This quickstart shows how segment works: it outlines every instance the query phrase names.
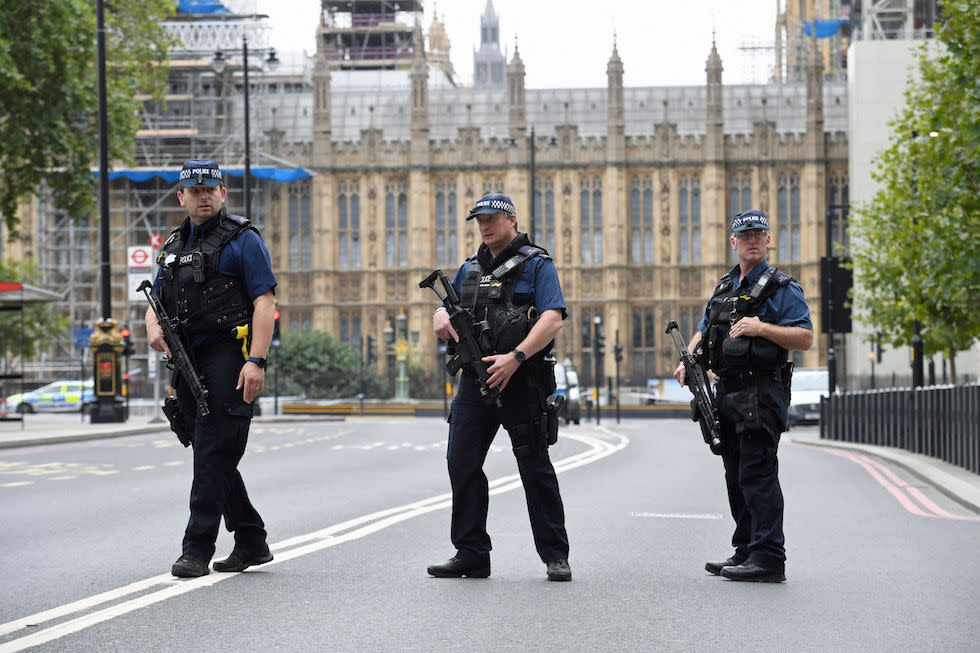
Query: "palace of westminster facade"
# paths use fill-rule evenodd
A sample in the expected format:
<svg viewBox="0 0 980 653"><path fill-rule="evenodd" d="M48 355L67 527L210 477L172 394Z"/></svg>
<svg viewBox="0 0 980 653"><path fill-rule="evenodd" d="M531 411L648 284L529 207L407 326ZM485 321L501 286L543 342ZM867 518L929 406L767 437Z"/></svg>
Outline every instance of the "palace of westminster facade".
<svg viewBox="0 0 980 653"><path fill-rule="evenodd" d="M773 242L768 261L799 280L808 299L816 331L820 333L820 259L825 253L828 207L848 203L846 82L824 79L822 59L813 47L800 80L740 86L722 85L723 64L712 43L707 54L704 86L624 88L624 67L614 43L606 65L607 87L587 89L528 89L518 47L507 61L489 61L473 87L452 82L448 40L439 20L432 20L425 49L420 24L402 25L392 16L358 14L357 3L324 0L316 55L299 68L262 76L252 89L252 216L269 246L278 280L277 298L284 331L323 330L358 349L368 334L381 344L393 328L402 328L411 363L434 371L440 357L430 321L437 297L417 284L436 267L450 275L479 246L479 233L465 213L485 192L506 192L517 205L519 231L529 231L533 209L534 238L554 256L568 306L568 318L555 346L559 358L572 360L584 385L593 385L592 322L599 315L606 335L605 377L614 375L613 344L618 340L625 352L619 370L624 385L644 386L648 379L669 377L678 360L664 326L676 319L685 338L691 334L718 279L735 263L728 239L732 214L757 207L769 215ZM135 146L136 175L121 175L111 183L113 299L140 343L142 306L126 302L126 245L145 245L148 233L168 233L182 217L172 183L152 174L155 169L176 172L185 158L214 158L227 172L241 165L241 78L210 65L211 45L204 44L174 55L166 108L147 101L146 125ZM71 224L40 195L23 210L22 240L5 242L5 254L36 259L46 287L64 291L74 327L91 325L97 316L98 248L91 224ZM826 360L827 337L820 337L811 351L795 355L797 365L817 365ZM228 177L228 211L242 213L241 175ZM303 169L306 177L282 183L261 172L275 168ZM484 14L483 41L497 44L496 16ZM393 374L394 347L378 361L383 373ZM417 3L402 1L398 10L410 12ZM201 20L184 16L185 29Z"/></svg>

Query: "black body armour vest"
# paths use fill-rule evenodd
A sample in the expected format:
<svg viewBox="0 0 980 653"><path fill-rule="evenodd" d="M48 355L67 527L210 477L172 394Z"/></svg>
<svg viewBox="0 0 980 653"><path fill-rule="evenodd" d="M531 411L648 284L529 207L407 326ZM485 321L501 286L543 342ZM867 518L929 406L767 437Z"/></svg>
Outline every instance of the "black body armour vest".
<svg viewBox="0 0 980 653"><path fill-rule="evenodd" d="M460 300L461 305L469 308L477 320L486 319L490 327L493 352L499 354L513 351L527 335L537 319L537 311L531 304L517 305L512 302L516 281L526 263L536 256L551 259L547 250L531 244L523 234L517 238L495 259L491 260L489 253L483 248L475 255L469 259L470 265L462 286ZM528 363L544 358L550 352L553 342L528 359Z"/></svg>
<svg viewBox="0 0 980 653"><path fill-rule="evenodd" d="M762 303L778 289L789 284L794 279L775 268L768 268L760 277L748 295L739 295L729 275L723 277L713 293L709 310L708 323L703 341L703 355L709 369L723 378L727 373L775 370L788 360L788 351L769 340L760 336L729 338L731 326L743 317L756 316Z"/></svg>
<svg viewBox="0 0 980 653"><path fill-rule="evenodd" d="M218 268L218 259L223 248L241 232L248 229L258 232L245 217L228 214L223 206L218 214L196 229L195 240L189 249L184 250L190 233L190 217L186 218L180 227L176 228L164 244L157 261L161 268L161 299L168 314L174 322L175 330L182 335L223 335L231 337L231 328L249 323L255 306L246 294L241 278L220 275Z"/></svg>

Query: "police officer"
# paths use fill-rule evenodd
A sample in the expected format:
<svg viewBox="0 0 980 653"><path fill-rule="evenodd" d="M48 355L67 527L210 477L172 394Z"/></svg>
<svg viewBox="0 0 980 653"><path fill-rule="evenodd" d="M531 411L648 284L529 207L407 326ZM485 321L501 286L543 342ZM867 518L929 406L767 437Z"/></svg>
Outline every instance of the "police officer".
<svg viewBox="0 0 980 653"><path fill-rule="evenodd" d="M234 534L235 547L226 559L214 562L215 571L240 571L272 560L264 523L249 499L237 466L245 451L253 404L263 388L267 355L274 326L274 289L277 284L266 245L248 219L228 214L224 204L226 192L219 166L212 160L192 160L185 163L180 173L177 199L189 214L162 247L155 287L208 392L209 416L201 416L193 394L180 376L174 389L182 415L191 422L194 466L190 498L190 516L183 539L182 554L171 568L174 577L198 577L208 574L221 518ZM149 346L159 351L171 353L152 309L145 316ZM245 345L235 338L236 327L248 325L250 333Z"/></svg>
<svg viewBox="0 0 980 653"><path fill-rule="evenodd" d="M567 314L555 266L545 249L534 246L527 234L518 233L515 205L508 196L494 192L479 199L466 220L476 219L483 241L476 254L463 263L453 281L462 306L470 307L478 320L486 318L491 328L494 351L482 358L489 374L488 386L499 389L502 408L484 402L474 374L465 366L451 408L447 459L452 491L451 539L457 554L443 564L429 566L427 572L434 577L489 577L491 541L486 529L489 496L487 478L482 468L490 446L501 424L507 430L523 482L536 550L547 568L548 580L571 581L563 505L554 468L548 454L548 445L557 435L557 416L547 408L547 397L555 391L554 360L547 356ZM433 330L442 340L460 341L442 306L433 315Z"/></svg>
<svg viewBox="0 0 980 653"><path fill-rule="evenodd" d="M788 362L788 350L809 350L813 341L813 327L801 287L793 278L768 266L765 255L770 243L768 219L759 209L741 213L732 218L730 243L739 261L723 278L709 299L706 310L687 348L717 375L717 408L722 428L723 460L730 507L736 526L731 542L736 552L725 561L706 563L705 570L736 581L781 582L785 580L785 557L783 526L783 498L778 478L777 446L787 422L792 363ZM681 363L673 374L683 386L686 371Z"/></svg>

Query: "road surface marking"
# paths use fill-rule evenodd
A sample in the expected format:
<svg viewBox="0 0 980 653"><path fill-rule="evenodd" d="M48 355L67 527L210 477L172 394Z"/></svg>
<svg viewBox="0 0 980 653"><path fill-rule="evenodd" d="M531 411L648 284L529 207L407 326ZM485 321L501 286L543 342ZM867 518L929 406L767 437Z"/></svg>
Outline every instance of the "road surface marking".
<svg viewBox="0 0 980 653"><path fill-rule="evenodd" d="M238 575L238 573L214 573L202 577L177 581L171 574L163 574L0 625L0 636L57 619L63 618L161 585L165 587L0 644L0 653L10 653L43 644L128 613L204 587L209 587ZM447 493L365 515L310 533L298 536L270 545L270 549L277 552L275 559L263 566L268 567L350 541L362 538L403 521L451 506L451 493ZM562 437L586 444L590 449L554 462L555 472L567 471L599 460L624 449L629 443L629 439L604 427L597 427L609 440L581 433L567 434ZM496 479L489 483L491 495L500 494L522 486L519 473Z"/></svg>

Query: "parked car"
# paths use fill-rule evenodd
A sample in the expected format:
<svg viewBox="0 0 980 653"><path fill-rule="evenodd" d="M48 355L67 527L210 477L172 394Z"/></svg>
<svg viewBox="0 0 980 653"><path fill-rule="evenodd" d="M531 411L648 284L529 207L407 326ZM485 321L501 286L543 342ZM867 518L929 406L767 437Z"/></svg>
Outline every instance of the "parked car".
<svg viewBox="0 0 980 653"><path fill-rule="evenodd" d="M91 402L94 396L94 387L92 381L66 380L60 380L51 383L29 392L13 394L7 397L7 403L8 409L12 409L21 414L27 414L37 412L65 412L80 411L84 404Z"/></svg>
<svg viewBox="0 0 980 653"><path fill-rule="evenodd" d="M828 396L829 377L826 368L802 368L794 371L791 389L791 399L788 414L789 425L812 424L819 423L820 415L820 398Z"/></svg>
<svg viewBox="0 0 980 653"><path fill-rule="evenodd" d="M566 361L565 363L555 363L556 393L566 396L566 401L558 417L568 423L580 424L581 416L581 396L577 372L572 368L570 363Z"/></svg>

